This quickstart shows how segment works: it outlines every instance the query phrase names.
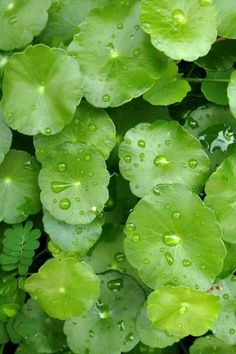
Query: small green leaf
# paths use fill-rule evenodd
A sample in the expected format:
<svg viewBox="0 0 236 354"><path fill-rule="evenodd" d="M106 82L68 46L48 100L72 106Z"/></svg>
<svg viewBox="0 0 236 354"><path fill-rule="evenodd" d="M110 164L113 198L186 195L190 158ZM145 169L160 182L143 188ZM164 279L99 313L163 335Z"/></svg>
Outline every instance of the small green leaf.
<svg viewBox="0 0 236 354"><path fill-rule="evenodd" d="M91 353L102 354L107 353L118 354L129 351L138 343L139 339L135 326L136 318L139 309L144 301L144 293L137 283L131 278L116 272L110 272L100 276L101 286L101 297L91 309L91 310L81 317L75 317L70 319L65 322L64 331L67 336L67 341L70 349L75 353Z"/></svg>
<svg viewBox="0 0 236 354"><path fill-rule="evenodd" d="M88 265L84 263L80 263L76 258L66 258L62 259L52 259L47 261L39 270L39 272L34 274L27 279L25 283L25 291L29 292L33 299L37 301L40 306L49 316L64 320L74 316L80 316L92 306L99 294L99 280Z"/></svg>
<svg viewBox="0 0 236 354"><path fill-rule="evenodd" d="M201 336L211 328L216 321L220 307L220 302L218 297L206 293L193 290L189 288L180 287L174 288L176 287L165 286L167 287L160 287L150 294L148 298L148 305L147 309L148 315L151 320L156 327L162 330L166 330L169 334L179 337L184 337L188 335L197 336Z"/></svg>
<svg viewBox="0 0 236 354"><path fill-rule="evenodd" d="M78 63L73 58L69 57L64 50L56 48L51 49L44 45L41 44L33 46L29 46L22 52L13 54L7 63L4 70L3 89L3 95L2 102L5 120L11 128L27 135L33 135L40 133L47 135L54 134L62 130L72 119L77 106L80 102L82 96L81 83L81 76ZM24 98L27 97L27 105Z"/></svg>
<svg viewBox="0 0 236 354"><path fill-rule="evenodd" d="M221 239L222 235L221 228L217 221L214 213L211 209L207 208L196 194L190 192L187 188L182 185L175 184L173 185L161 185L157 186L138 203L133 210L128 219L125 228L126 237L125 242L125 253L129 262L137 269L142 280L149 286L154 289L158 286L167 284L188 286L194 288L202 290L206 290L210 288L215 278L221 271L223 267L223 262L226 252L224 245Z"/></svg>
<svg viewBox="0 0 236 354"><path fill-rule="evenodd" d="M235 354L236 346L231 346L218 339L211 335L207 335L209 336L201 337L196 339L193 344L190 348L190 354L226 354L224 353L231 354Z"/></svg>
<svg viewBox="0 0 236 354"><path fill-rule="evenodd" d="M233 69L229 69L231 70L223 71L207 71L207 73L206 80L211 80L213 81L203 81L201 88L202 91L205 96L208 100L217 104L224 105L228 105L229 101L228 103L227 89L230 77Z"/></svg>
<svg viewBox="0 0 236 354"><path fill-rule="evenodd" d="M146 92L143 97L149 102L154 105L169 105L177 102L181 102L187 94L191 89L191 88L187 81L181 78L178 74L178 68L174 61L170 61L166 69L162 74L162 75L151 88L151 89Z"/></svg>
<svg viewBox="0 0 236 354"><path fill-rule="evenodd" d="M98 218L93 221L89 224L70 225L58 220L51 216L49 212L44 211L43 221L45 232L49 234L51 240L62 250L66 252L75 252L81 255L85 254L96 242L101 234L102 230L101 223L102 225L102 220Z"/></svg>
<svg viewBox="0 0 236 354"><path fill-rule="evenodd" d="M97 107L115 107L129 101L133 98L140 96L152 86L157 78L161 77L162 71L166 65L167 61L166 57L154 49L151 44L148 37L142 30L140 24L140 1L136 0L114 0L102 8L91 11L79 27L79 31L75 36L68 48L69 53L73 56L77 58L85 81L84 94L88 102Z"/></svg>
<svg viewBox="0 0 236 354"><path fill-rule="evenodd" d="M45 208L57 219L73 225L89 223L95 219L97 215L101 212L108 197L108 191L107 187L109 182L109 176L104 159L100 155L95 149L84 144L73 144L67 143L59 147L45 159L43 167L39 175L39 185L41 189L41 200Z"/></svg>
<svg viewBox="0 0 236 354"><path fill-rule="evenodd" d="M6 154L9 150L11 146L12 139L12 135L11 131L7 125L6 124L3 118L1 106L0 107L0 165L2 162Z"/></svg>
<svg viewBox="0 0 236 354"><path fill-rule="evenodd" d="M142 0L142 13L141 20L144 31L151 35L151 39L154 46L158 49L165 52L166 55L176 60L181 60L192 61L197 59L198 57L206 55L209 51L212 44L215 40L217 36L217 14L212 0L205 1L199 0Z"/></svg>
<svg viewBox="0 0 236 354"><path fill-rule="evenodd" d="M224 240L232 243L236 243L236 232L235 217L236 207L235 203L236 193L236 154L234 153L223 161L216 171L216 172L212 174L207 182L206 181L205 191L207 195L204 201L206 205L210 207L214 210L215 214L221 225L223 230L223 238Z"/></svg>
<svg viewBox="0 0 236 354"><path fill-rule="evenodd" d="M8 1L1 1L0 8L0 30L1 34L0 43L0 49L7 51L22 48L29 44L33 39L33 37L39 34L43 29L47 23L48 15L47 11L50 6L51 0L40 0L14 1L6 0Z"/></svg>
<svg viewBox="0 0 236 354"><path fill-rule="evenodd" d="M129 180L131 190L137 197L142 197L156 185L160 183L181 183L185 185L195 192L201 191L208 175L209 161L208 157L202 149L200 143L192 136L185 131L177 122L173 121L169 122L160 120L151 124L147 123L140 124L129 130L120 146L119 153L120 161L119 165L121 173L125 179Z"/></svg>
<svg viewBox="0 0 236 354"><path fill-rule="evenodd" d="M218 11L218 26L217 31L218 29L218 35L223 37L228 38L236 39L236 29L235 25L236 17L236 4L234 0L229 0L225 1L219 0L214 0L215 5Z"/></svg>
<svg viewBox="0 0 236 354"><path fill-rule="evenodd" d="M1 311L3 311L6 315L8 317L15 317L20 308L19 304L5 304L1 306Z"/></svg>
<svg viewBox="0 0 236 354"><path fill-rule="evenodd" d="M11 150L6 156L4 161L0 166L0 220L10 224L17 223L26 220L29 215L35 214L40 210L39 191L37 182L39 169L39 165L34 157L27 153L22 151Z"/></svg>

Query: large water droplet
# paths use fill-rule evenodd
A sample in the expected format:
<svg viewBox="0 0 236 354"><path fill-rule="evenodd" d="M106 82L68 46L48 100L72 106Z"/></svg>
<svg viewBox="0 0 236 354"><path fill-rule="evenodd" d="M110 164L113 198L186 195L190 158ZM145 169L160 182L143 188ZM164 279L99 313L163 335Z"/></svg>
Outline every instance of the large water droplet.
<svg viewBox="0 0 236 354"><path fill-rule="evenodd" d="M60 202L59 204L61 209L66 210L70 208L71 207L71 203L69 199L67 198L63 198Z"/></svg>
<svg viewBox="0 0 236 354"><path fill-rule="evenodd" d="M175 23L182 25L186 24L187 20L187 19L184 13L181 9L177 9L172 12L172 17Z"/></svg>
<svg viewBox="0 0 236 354"><path fill-rule="evenodd" d="M164 167L168 165L169 163L169 162L168 158L164 155L159 155L155 157L154 161L154 165L158 167Z"/></svg>
<svg viewBox="0 0 236 354"><path fill-rule="evenodd" d="M163 241L167 246L171 246L171 247L175 246L179 244L181 240L179 236L178 236L173 232L169 231L171 232L166 232L163 236Z"/></svg>
<svg viewBox="0 0 236 354"><path fill-rule="evenodd" d="M118 292L119 291L124 287L123 280L122 278L118 278L113 280L108 281L107 285L108 289L114 292Z"/></svg>
<svg viewBox="0 0 236 354"><path fill-rule="evenodd" d="M186 259L185 258L182 262L182 264L184 267L188 267L192 265L192 262Z"/></svg>
<svg viewBox="0 0 236 354"><path fill-rule="evenodd" d="M57 170L60 172L63 172L67 170L67 166L63 161L61 164L60 162L57 166Z"/></svg>
<svg viewBox="0 0 236 354"><path fill-rule="evenodd" d="M54 193L59 193L69 188L71 185L70 183L62 182L52 182L51 184L51 188Z"/></svg>
<svg viewBox="0 0 236 354"><path fill-rule="evenodd" d="M138 142L138 146L142 148L143 148L147 145L146 144L144 140L139 140Z"/></svg>
<svg viewBox="0 0 236 354"><path fill-rule="evenodd" d="M110 96L106 94L102 96L102 100L105 102L109 102L110 100Z"/></svg>
<svg viewBox="0 0 236 354"><path fill-rule="evenodd" d="M196 168L198 164L196 160L194 159L190 159L188 162L188 164L191 169L195 169Z"/></svg>
<svg viewBox="0 0 236 354"><path fill-rule="evenodd" d="M169 252L165 252L164 255L167 262L170 266L172 266L174 262L174 258L173 257Z"/></svg>

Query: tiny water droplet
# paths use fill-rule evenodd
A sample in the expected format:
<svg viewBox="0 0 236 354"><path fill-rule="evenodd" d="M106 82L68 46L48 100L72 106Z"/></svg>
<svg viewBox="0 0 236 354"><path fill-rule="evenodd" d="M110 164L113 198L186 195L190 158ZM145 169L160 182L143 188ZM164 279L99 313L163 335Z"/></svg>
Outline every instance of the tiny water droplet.
<svg viewBox="0 0 236 354"><path fill-rule="evenodd" d="M125 322L126 321L122 320L118 322L117 321L117 326L120 331L124 331L125 329Z"/></svg>
<svg viewBox="0 0 236 354"><path fill-rule="evenodd" d="M76 197L75 200L76 202L80 202L82 200L78 197Z"/></svg>
<svg viewBox="0 0 236 354"><path fill-rule="evenodd" d="M118 252L120 253L116 253L114 259L115 257L115 259L118 263L122 263L123 262L126 260L126 257L124 253L122 252Z"/></svg>
<svg viewBox="0 0 236 354"><path fill-rule="evenodd" d="M125 338L124 343L125 344L126 344L133 341L134 339L133 333L130 332Z"/></svg>
<svg viewBox="0 0 236 354"><path fill-rule="evenodd" d="M138 47L137 49L135 49L133 53L134 57L139 57L141 55L141 51Z"/></svg>
<svg viewBox="0 0 236 354"><path fill-rule="evenodd" d="M175 23L181 25L182 25L186 24L187 20L187 19L184 13L181 9L177 9L172 12L172 17Z"/></svg>
<svg viewBox="0 0 236 354"><path fill-rule="evenodd" d="M118 23L117 26L117 28L121 30L122 28L123 30L123 23Z"/></svg>
<svg viewBox="0 0 236 354"><path fill-rule="evenodd" d="M170 232L166 232L163 236L163 242L168 246L173 247L179 244L180 242L181 241L179 236L177 236L174 232L168 231Z"/></svg>
<svg viewBox="0 0 236 354"><path fill-rule="evenodd" d="M164 252L164 248L162 246L160 249L161 254L162 253Z"/></svg>
<svg viewBox="0 0 236 354"><path fill-rule="evenodd" d="M108 281L107 285L108 289L112 291L113 292L117 292L119 291L124 287L123 280L122 278L119 278L115 279Z"/></svg>
<svg viewBox="0 0 236 354"><path fill-rule="evenodd" d="M235 333L235 329L230 329L229 332L230 334L234 334Z"/></svg>
<svg viewBox="0 0 236 354"><path fill-rule="evenodd" d="M187 307L185 305L181 305L178 312L179 312L180 315L184 315L186 313L187 309Z"/></svg>
<svg viewBox="0 0 236 354"><path fill-rule="evenodd" d="M188 267L192 265L192 262L186 259L185 258L182 262L182 264L184 267Z"/></svg>
<svg viewBox="0 0 236 354"><path fill-rule="evenodd" d="M212 6L213 5L213 1L211 0L199 0L199 5L203 7Z"/></svg>
<svg viewBox="0 0 236 354"><path fill-rule="evenodd" d="M157 167L164 167L168 165L169 163L169 161L165 155L159 155L155 157L154 161L154 165Z"/></svg>
<svg viewBox="0 0 236 354"><path fill-rule="evenodd" d="M71 207L71 203L69 199L67 198L63 198L60 202L59 204L61 209L64 210L66 210L70 208Z"/></svg>
<svg viewBox="0 0 236 354"><path fill-rule="evenodd" d="M146 144L144 140L139 140L138 142L138 146L142 148L143 148L147 145Z"/></svg>
<svg viewBox="0 0 236 354"><path fill-rule="evenodd" d="M51 133L51 128L47 127L46 129L45 127L44 134L46 135L50 135Z"/></svg>
<svg viewBox="0 0 236 354"><path fill-rule="evenodd" d="M170 140L166 140L165 143L166 145L170 145Z"/></svg>
<svg viewBox="0 0 236 354"><path fill-rule="evenodd" d="M126 155L124 158L124 160L126 163L130 163L132 161L132 157L130 155Z"/></svg>
<svg viewBox="0 0 236 354"><path fill-rule="evenodd" d="M57 166L57 170L60 172L63 172L67 170L67 166L66 163L62 162L63 163L59 163Z"/></svg>
<svg viewBox="0 0 236 354"><path fill-rule="evenodd" d="M196 160L194 159L190 159L188 162L188 164L191 169L195 169L196 168L198 164Z"/></svg>
<svg viewBox="0 0 236 354"><path fill-rule="evenodd" d="M109 102L110 100L110 96L106 94L102 96L102 100L105 102Z"/></svg>
<svg viewBox="0 0 236 354"><path fill-rule="evenodd" d="M91 159L91 155L87 154L84 156L84 160L86 161L90 161Z"/></svg>
<svg viewBox="0 0 236 354"><path fill-rule="evenodd" d="M205 264L203 264L199 267L203 270L205 270L207 268Z"/></svg>
<svg viewBox="0 0 236 354"><path fill-rule="evenodd" d="M167 262L171 267L174 263L174 259L172 255L168 252L165 252L164 255Z"/></svg>
<svg viewBox="0 0 236 354"><path fill-rule="evenodd" d="M95 132L97 130L97 126L95 124L91 123L89 126L89 130L93 132Z"/></svg>
<svg viewBox="0 0 236 354"><path fill-rule="evenodd" d="M77 228L76 226L76 232L79 236L82 232L82 227L78 226Z"/></svg>
<svg viewBox="0 0 236 354"><path fill-rule="evenodd" d="M176 211L172 213L172 218L175 220L179 220L181 217L181 213L178 211Z"/></svg>
<svg viewBox="0 0 236 354"><path fill-rule="evenodd" d="M134 163L134 167L137 168L139 167L139 163Z"/></svg>
<svg viewBox="0 0 236 354"><path fill-rule="evenodd" d="M139 30L140 28L140 26L139 25L135 25L135 30Z"/></svg>
<svg viewBox="0 0 236 354"><path fill-rule="evenodd" d="M132 241L136 243L140 241L140 236L136 234L134 236L133 234Z"/></svg>
<svg viewBox="0 0 236 354"><path fill-rule="evenodd" d="M34 103L31 107L31 108L33 111L36 110L36 105Z"/></svg>
<svg viewBox="0 0 236 354"><path fill-rule="evenodd" d="M146 265L150 264L150 260L146 258L145 260L144 258L144 264L148 264Z"/></svg>
<svg viewBox="0 0 236 354"><path fill-rule="evenodd" d="M228 300L229 298L229 294L225 293L224 295L223 293L223 298L224 300Z"/></svg>
<svg viewBox="0 0 236 354"><path fill-rule="evenodd" d="M160 196L160 192L158 188L156 186L155 189L154 187L152 191L155 196Z"/></svg>
<svg viewBox="0 0 236 354"><path fill-rule="evenodd" d="M94 331L93 330L89 330L89 335L90 337L94 337Z"/></svg>
<svg viewBox="0 0 236 354"><path fill-rule="evenodd" d="M9 24L12 25L13 25L18 22L18 19L15 17L13 17L9 19Z"/></svg>
<svg viewBox="0 0 236 354"><path fill-rule="evenodd" d="M133 223L128 223L127 225L126 223L125 230L128 234L129 233L135 231L136 227L137 226Z"/></svg>

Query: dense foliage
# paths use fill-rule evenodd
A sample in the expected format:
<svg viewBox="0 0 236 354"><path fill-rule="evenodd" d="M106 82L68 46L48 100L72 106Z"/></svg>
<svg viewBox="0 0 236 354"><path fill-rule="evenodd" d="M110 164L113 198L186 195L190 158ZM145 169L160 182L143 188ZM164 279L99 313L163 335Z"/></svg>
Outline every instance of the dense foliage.
<svg viewBox="0 0 236 354"><path fill-rule="evenodd" d="M11 354L73 354L119 354L127 352L134 354L152 353L159 354L234 354L236 350L236 170L236 1L230 0L0 0L0 280L0 354Z"/></svg>

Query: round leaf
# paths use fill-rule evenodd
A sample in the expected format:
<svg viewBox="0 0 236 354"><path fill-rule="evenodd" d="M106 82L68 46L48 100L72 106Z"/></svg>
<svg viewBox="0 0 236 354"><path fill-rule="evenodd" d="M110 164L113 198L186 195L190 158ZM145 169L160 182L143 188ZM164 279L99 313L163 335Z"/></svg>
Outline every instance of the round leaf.
<svg viewBox="0 0 236 354"><path fill-rule="evenodd" d="M1 1L0 8L0 30L1 34L0 43L0 49L5 51L10 50L17 48L22 48L29 44L33 39L34 36L39 34L43 29L47 23L48 15L47 11L50 6L51 0L29 0L25 1L19 0L14 1L12 0L5 0Z"/></svg>
<svg viewBox="0 0 236 354"><path fill-rule="evenodd" d="M228 38L236 39L236 29L235 25L236 17L236 4L234 0L229 0L225 1L219 0L214 0L215 5L218 11L218 35L223 37Z"/></svg>
<svg viewBox="0 0 236 354"><path fill-rule="evenodd" d="M138 271L141 278L147 285L154 289L158 286L167 284L182 285L204 290L209 289L217 274L219 274L223 266L223 259L226 253L224 245L221 239L222 234L220 226L217 222L213 211L205 206L201 200L196 194L192 193L184 186L175 184L176 185L160 185L156 187L137 204L129 217L125 228L125 232L127 236L125 240L125 252L128 260Z"/></svg>
<svg viewBox="0 0 236 354"><path fill-rule="evenodd" d="M223 161L220 167L212 174L207 182L205 187L205 191L207 195L204 201L210 207L215 211L216 216L220 223L223 229L223 238L224 240L232 243L236 243L236 227L235 223L236 203L235 204L236 198L236 154L234 153Z"/></svg>
<svg viewBox="0 0 236 354"><path fill-rule="evenodd" d="M27 219L29 215L36 214L40 209L39 190L37 182L39 169L39 165L34 157L27 153L22 151L11 150L6 156L4 161L0 166L0 220L10 224L18 223Z"/></svg>
<svg viewBox="0 0 236 354"><path fill-rule="evenodd" d="M73 121L68 125L59 133L50 137L40 134L34 137L34 144L36 151L36 155L39 161L43 162L45 158L51 151L61 144L70 142L71 144L84 143L94 147L100 153L102 157L107 159L111 150L112 150L115 145L115 128L114 124L107 114L103 110L95 108L83 101L77 108Z"/></svg>
<svg viewBox="0 0 236 354"><path fill-rule="evenodd" d="M137 196L142 197L156 185L160 183L182 183L197 193L201 191L208 174L209 160L198 141L184 130L177 122L173 121L169 122L165 121L157 121L151 124L147 123L140 124L128 131L125 136L124 142L121 143L119 151L120 162L119 167L124 178L130 181L130 187L133 193Z"/></svg>
<svg viewBox="0 0 236 354"><path fill-rule="evenodd" d="M231 70L225 71L207 71L206 81L204 81L203 82L201 88L203 93L208 100L217 104L226 105L228 105L227 86L228 88L229 79L231 75L232 72L232 68Z"/></svg>
<svg viewBox="0 0 236 354"><path fill-rule="evenodd" d="M61 146L48 156L39 175L39 185L41 189L41 200L45 208L57 219L73 225L82 224L87 224L94 220L97 214L101 212L108 197L108 192L107 188L109 181L109 174L106 168L105 162L101 156L94 149L83 144L73 144L68 143Z"/></svg>
<svg viewBox="0 0 236 354"><path fill-rule="evenodd" d="M161 74L166 64L166 59L164 55L156 51L152 46L147 35L143 33L139 23L140 9L140 4L139 0L113 0L105 7L91 11L79 28L79 32L75 36L68 49L69 53L78 59L85 82L84 94L87 100L93 105L99 107L118 106L142 94L150 88Z"/></svg>
<svg viewBox="0 0 236 354"><path fill-rule="evenodd" d="M9 150L11 146L12 139L12 135L11 131L6 124L3 118L3 116L1 110L1 105L0 108L0 165L4 159L5 155Z"/></svg>
<svg viewBox="0 0 236 354"><path fill-rule="evenodd" d="M211 164L211 169L215 170L218 165L230 154L235 151L236 131L236 121L230 113L228 107L224 107L211 104L207 104L198 107L187 114L185 123L184 128L188 131L193 135L199 139L206 152L207 152L210 158Z"/></svg>
<svg viewBox="0 0 236 354"><path fill-rule="evenodd" d="M29 135L34 135L40 132L46 135L54 134L60 131L71 121L82 96L81 91L81 76L78 63L73 58L69 57L64 50L56 48L51 49L44 45L41 44L27 47L24 52L13 54L7 63L4 70L3 89L3 97L2 102L5 120L11 128L15 129L24 134Z"/></svg>
<svg viewBox="0 0 236 354"><path fill-rule="evenodd" d="M171 335L182 337L189 335L196 336L201 336L211 328L214 324L216 322L220 306L219 298L209 294L182 287L173 287L168 286L164 287L160 287L150 294L148 298L148 305L147 309L148 315L151 320L156 327L162 330L166 330Z"/></svg>
<svg viewBox="0 0 236 354"><path fill-rule="evenodd" d="M158 49L164 52L168 56L176 60L181 60L192 61L197 59L198 57L206 55L209 51L213 42L216 40L217 34L216 28L217 26L217 14L212 0L205 1L201 0L142 0L142 26L145 32L151 35L151 39L154 46Z"/></svg>
<svg viewBox="0 0 236 354"><path fill-rule="evenodd" d="M101 296L91 310L82 317L75 317L67 320L64 327L64 331L67 336L67 341L70 349L75 353L85 353L87 352L99 354L119 354L123 351L129 351L136 345L139 340L135 326L135 321L138 311L144 300L144 293L137 283L131 278L116 272L110 272L100 277L101 283Z"/></svg>
<svg viewBox="0 0 236 354"><path fill-rule="evenodd" d="M140 310L137 319L136 326L141 342L153 348L164 348L173 344L174 343L179 341L179 338L173 336L169 336L166 332L158 329L154 326L147 316L147 304L145 303Z"/></svg>
<svg viewBox="0 0 236 354"><path fill-rule="evenodd" d="M236 347L231 346L214 337L215 336L207 336L199 338L198 338L194 341L193 345L190 348L190 354L226 354L224 353L231 354L235 354Z"/></svg>
<svg viewBox="0 0 236 354"><path fill-rule="evenodd" d="M84 263L80 263L76 258L70 258L58 259L49 259L39 270L39 272L34 274L27 279L24 286L25 291L29 292L33 299L37 301L40 306L49 316L64 320L65 320L73 316L79 316L90 309L99 294L99 280L88 265Z"/></svg>
<svg viewBox="0 0 236 354"><path fill-rule="evenodd" d="M75 252L81 255L86 253L97 241L102 231L101 220L97 218L89 224L70 225L56 219L52 216L46 210L44 213L43 221L45 232L49 234L50 238L62 251L69 252Z"/></svg>

